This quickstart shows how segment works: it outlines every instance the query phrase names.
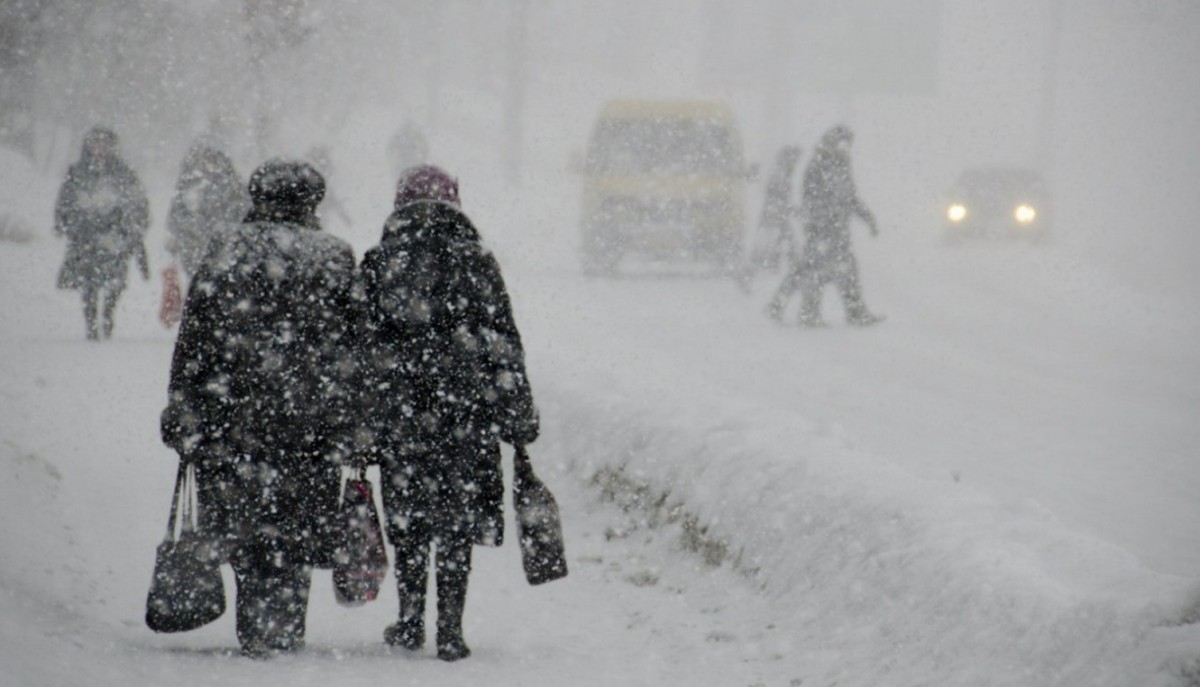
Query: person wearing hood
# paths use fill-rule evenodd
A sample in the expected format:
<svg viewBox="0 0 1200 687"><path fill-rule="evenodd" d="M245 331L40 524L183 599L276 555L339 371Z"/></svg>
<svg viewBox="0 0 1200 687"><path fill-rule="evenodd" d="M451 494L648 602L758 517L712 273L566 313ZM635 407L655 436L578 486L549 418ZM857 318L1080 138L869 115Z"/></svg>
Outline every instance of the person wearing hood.
<svg viewBox="0 0 1200 687"><path fill-rule="evenodd" d="M499 442L524 446L538 437L539 421L525 369L523 347L497 260L482 244L475 226L460 207L457 181L437 166L423 165L408 169L399 180L394 211L386 221L380 243L366 253L359 268L368 346L364 360L374 397L368 403L375 427L387 536L396 549L396 573L400 603L399 620L384 631L385 642L415 651L425 643L424 613L430 553L434 549L437 590L437 654L446 662L466 658L470 653L461 631L473 545L500 545L503 535L503 485Z"/></svg>
<svg viewBox="0 0 1200 687"><path fill-rule="evenodd" d="M81 290L87 340L111 339L116 305L126 285L129 260L136 256L143 279L149 279L149 267L143 238L149 224L149 206L146 194L136 174L118 154L118 136L109 129L97 126L85 135L80 160L71 166L56 200L54 234L68 240L67 251L57 279L57 288Z"/></svg>
<svg viewBox="0 0 1200 687"><path fill-rule="evenodd" d="M822 322L820 310L823 287L827 284L835 284L840 291L848 323L867 326L882 318L870 312L862 298L857 261L852 249L849 228L850 217L857 215L867 224L873 237L879 234L874 216L858 196L851 170L849 151L854 136L849 128L838 125L826 132L817 146L805 170L802 185L802 202L800 211L805 217L804 231L805 243L802 253L793 263L768 307L768 316L781 321L786 302L797 289L801 291L802 303L799 321L804 326L819 326Z"/></svg>
<svg viewBox="0 0 1200 687"><path fill-rule="evenodd" d="M195 274L203 258L210 238L221 227L240 222L250 208L250 200L246 188L231 159L222 151L204 142L196 142L182 161L174 195L168 211L166 226L169 235L167 249L189 277Z"/></svg>
<svg viewBox="0 0 1200 687"><path fill-rule="evenodd" d="M738 281L742 288L748 290L755 274L760 270L777 270L781 262L792 255L794 239L792 228L792 219L795 214L793 199L794 173L802 152L800 146L788 145L782 147L777 153L774 166L767 182L764 201L750 258L740 272Z"/></svg>
<svg viewBox="0 0 1200 687"><path fill-rule="evenodd" d="M311 166L297 161L271 160L252 174L248 189L253 204L244 222L217 232L189 287L171 366L168 404L161 417L162 440L196 467L200 530L215 541L236 575L236 632L244 655L261 658L303 647L307 601L313 565L321 561L339 503L341 467L353 453L358 380L351 334L355 315L353 251L347 242L322 232L314 211L324 194L324 180Z"/></svg>

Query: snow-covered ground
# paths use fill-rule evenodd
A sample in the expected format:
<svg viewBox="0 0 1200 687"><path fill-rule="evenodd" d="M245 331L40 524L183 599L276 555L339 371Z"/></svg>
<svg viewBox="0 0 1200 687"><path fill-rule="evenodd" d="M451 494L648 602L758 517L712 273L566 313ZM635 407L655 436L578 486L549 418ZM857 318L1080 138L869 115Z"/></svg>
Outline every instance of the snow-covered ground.
<svg viewBox="0 0 1200 687"><path fill-rule="evenodd" d="M306 652L266 664L237 657L231 613L193 634L154 636L141 622L154 548L162 536L175 464L156 436L173 336L156 323L157 285L134 280L118 312L113 342L87 344L75 295L52 288L63 247L45 229L59 178L14 164L2 169L7 205L39 231L32 242L0 245L0 685L264 684L629 685L1200 685L1200 470L1194 461L1200 440L1200 318L1191 291L1164 294L1115 283L1102 262L1082 260L1064 244L944 247L886 222L877 242L857 234L867 300L890 319L868 330L843 326L836 302L827 301L828 328L808 330L769 324L761 310L776 277L762 277L748 296L721 279L640 272L609 281L584 279L575 266L576 182L541 168L536 193L521 193L477 175L464 174L464 203L500 256L513 297L546 430L532 456L565 510L571 576L539 589L524 584L515 545L478 551L465 624L472 658L456 665L383 647L380 634L395 614L395 589L365 608L341 609L332 600L328 571L316 573ZM360 251L373 241L388 204L383 196L368 202L347 191L357 224L346 232ZM148 179L156 212L164 209L170 178ZM366 155L338 162L342 170L371 170ZM152 255L162 246L161 222L151 232ZM451 165L469 156L448 146Z"/></svg>
<svg viewBox="0 0 1200 687"><path fill-rule="evenodd" d="M991 242L946 246L936 241L938 179L963 164L1027 160L1047 3L944 3L940 84L937 95L864 94L853 101L798 92L786 117L771 117L768 73L723 86L707 78L715 2L546 3L529 14L522 174L515 183L500 160L508 136L500 26L515 5L451 2L430 46L404 37L414 18L391 2L330 3L308 62L280 66L277 146L293 153L326 143L335 157L329 185L352 219L327 224L361 252L376 242L394 181L383 147L403 117L424 114L434 158L460 177L465 207L499 257L514 301L545 429L532 458L563 507L571 574L538 589L525 584L512 536L502 549L477 549L465 626L473 657L453 665L383 646L380 635L397 611L391 575L380 600L353 610L335 605L327 570L315 576L306 652L264 664L238 656L231 613L193 634L154 635L141 622L154 551L165 526L175 459L157 437L173 334L156 323L158 284L131 280L111 343L87 344L76 294L52 288L64 245L49 234L51 207L74 143L45 121L38 163L0 151L0 687L78 685L653 685L756 686L1200 685L1200 295L1197 181L1195 10L1182 3L1064 4L1054 141L1055 231L1043 244ZM859 134L854 153L860 191L881 220L878 240L854 227L867 302L889 318L876 328L846 328L835 298L826 301L826 329L772 325L762 311L779 275L762 275L747 295L720 278L641 266L616 279L585 279L577 268L579 179L566 173L600 101L613 95L698 95L729 99L740 115L751 160L766 160L782 135L809 147L824 126L849 115ZM153 156L185 147L196 123L170 121L177 137L145 140L165 127L132 99L140 117L118 128L151 196L155 220L148 240L153 268L164 267L162 224L177 163ZM240 52L176 33L167 43L221 60L182 59L202 101ZM735 3L752 24L790 3ZM82 83L103 84L85 65L68 65ZM247 150L233 150L247 174Z"/></svg>

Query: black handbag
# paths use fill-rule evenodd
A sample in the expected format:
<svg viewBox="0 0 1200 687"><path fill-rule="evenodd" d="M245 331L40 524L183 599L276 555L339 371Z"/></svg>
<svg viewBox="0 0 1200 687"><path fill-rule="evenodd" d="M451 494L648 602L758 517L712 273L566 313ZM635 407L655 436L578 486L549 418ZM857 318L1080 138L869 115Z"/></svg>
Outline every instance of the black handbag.
<svg viewBox="0 0 1200 687"><path fill-rule="evenodd" d="M345 484L335 526L334 545L332 556L333 578L336 602L344 606L359 606L377 597L388 568L388 562L379 515L373 495L373 485L365 477L363 468L355 468Z"/></svg>
<svg viewBox="0 0 1200 687"><path fill-rule="evenodd" d="M181 632L196 629L222 616L226 606L219 551L212 540L200 534L195 521L194 467L181 461L179 466L166 536L157 548L154 572L146 604L145 623L154 632ZM176 534L177 515L180 526Z"/></svg>
<svg viewBox="0 0 1200 687"><path fill-rule="evenodd" d="M543 482L535 475L525 447L517 445L514 454L513 499L523 566L527 581L533 586L565 577L568 572L562 528L558 505L553 495Z"/></svg>

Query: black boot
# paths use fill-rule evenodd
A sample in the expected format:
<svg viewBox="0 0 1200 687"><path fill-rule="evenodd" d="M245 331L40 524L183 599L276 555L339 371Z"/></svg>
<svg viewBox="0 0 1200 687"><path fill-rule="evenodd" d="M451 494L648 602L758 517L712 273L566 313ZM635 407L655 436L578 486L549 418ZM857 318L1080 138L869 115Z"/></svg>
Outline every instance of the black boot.
<svg viewBox="0 0 1200 687"><path fill-rule="evenodd" d="M408 650L413 651L420 649L425 643L423 618L419 615L415 616L403 617L399 621L388 626L384 631L384 640L388 645L401 647Z"/></svg>
<svg viewBox="0 0 1200 687"><path fill-rule="evenodd" d="M421 537L413 536L396 541L396 559L395 568L400 606L400 616L397 622L384 629L384 641L389 645L402 647L409 650L417 650L423 646L425 641L424 616L429 548L428 542L420 541Z"/></svg>
<svg viewBox="0 0 1200 687"><path fill-rule="evenodd" d="M461 628L457 630L457 633L448 633L444 634L439 622L438 639L438 647L437 652L438 658L444 661L451 662L467 658L471 653L461 634Z"/></svg>
<svg viewBox="0 0 1200 687"><path fill-rule="evenodd" d="M448 546L439 546L437 566L438 607L437 630L437 650L439 659L450 662L466 658L472 653L463 638L462 627L462 619L467 589L467 582L471 566L471 544L466 542L455 542Z"/></svg>
<svg viewBox="0 0 1200 687"><path fill-rule="evenodd" d="M301 650L305 643L307 601L311 580L311 568L295 561L298 556L290 555L287 548L268 542L255 542L240 548L233 555L230 561L235 573L236 591L236 630L243 655L257 659L266 659L277 655Z"/></svg>

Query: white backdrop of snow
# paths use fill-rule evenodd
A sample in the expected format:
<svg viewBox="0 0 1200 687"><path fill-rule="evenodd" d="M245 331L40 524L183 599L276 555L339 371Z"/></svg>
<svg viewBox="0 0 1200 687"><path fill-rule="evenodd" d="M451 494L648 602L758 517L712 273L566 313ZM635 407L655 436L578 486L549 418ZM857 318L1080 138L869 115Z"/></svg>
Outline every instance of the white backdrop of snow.
<svg viewBox="0 0 1200 687"><path fill-rule="evenodd" d="M1160 685L1200 683L1200 472L1194 459L1200 439L1199 285L1185 258L1196 254L1196 238L1167 224L1188 218L1180 184L1131 186L1133 170L1115 170L1132 202L1106 217L1093 174L1061 183L1081 215L1047 244L944 247L932 241L914 189L929 173L884 180L877 169L922 164L885 145L885 122L865 116L856 154L862 194L881 217L883 236L874 242L855 229L868 302L890 319L872 330L843 328L833 299L825 303L834 326L814 332L771 326L760 313L774 278L762 278L749 298L726 282L683 275L588 281L576 269L578 183L561 171L568 148L578 147L588 122L545 109L521 190L499 182L499 162L479 152L500 135L491 96L446 85L457 120L435 133L432 149L462 180L466 208L497 251L512 292L546 429L533 458L564 506L572 571L568 580L532 590L521 579L515 546L478 551L465 629L476 655L456 666L383 648L379 634L395 613L395 590L364 609L341 609L332 602L327 572L317 572L310 612L310 648L301 655L262 665L237 658L231 614L195 634L154 636L140 622L154 548L162 534L174 465L156 435L173 335L156 324L157 285L131 280L111 344L85 344L76 294L52 289L63 246L48 235L50 208L65 165L45 172L6 156L0 169L5 212L37 230L30 244L0 243L0 596L0 685L265 684L886 685ZM376 240L391 195L382 144L397 122L394 110L385 107L355 111L336 133L334 190L346 199L354 224L330 227L362 251ZM155 267L164 266L162 221L175 169L166 165L144 175L157 218L149 240ZM1063 167L1093 170L1097 148L1078 144ZM613 474L645 489L601 498ZM1155 239L1131 254L1130 222ZM565 86L571 70L548 67L539 78ZM901 103L894 109L915 122L923 107ZM1063 131L1064 147L1086 133L1077 126ZM629 502L638 495L662 499L639 510ZM1167 80L1139 86L1163 94Z"/></svg>

